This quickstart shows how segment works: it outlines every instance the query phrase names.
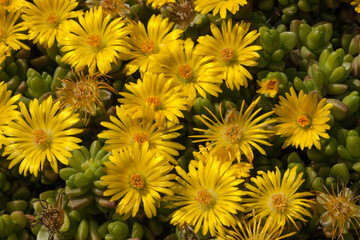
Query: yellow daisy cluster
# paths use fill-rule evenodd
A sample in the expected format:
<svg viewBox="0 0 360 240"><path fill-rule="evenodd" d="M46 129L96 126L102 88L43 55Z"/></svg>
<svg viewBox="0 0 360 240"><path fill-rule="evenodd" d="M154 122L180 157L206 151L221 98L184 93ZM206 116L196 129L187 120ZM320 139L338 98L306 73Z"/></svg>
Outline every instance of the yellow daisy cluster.
<svg viewBox="0 0 360 240"><path fill-rule="evenodd" d="M0 146L3 156L10 161L9 168L19 167L19 174L39 176L46 165L50 165L55 173L68 164L73 151L80 148L81 136L90 133L104 142L103 150L112 154L104 165L102 178L103 196L116 203L116 212L124 219L144 216L151 218L157 216L161 203L170 209L169 222L182 230L220 239L281 239L294 235L301 224L311 219L312 193L300 190L307 177L296 166L283 171L274 165L267 171L259 171L258 155L266 156L277 145L292 151L316 148L321 151L321 138L329 139L331 105L314 93L297 92L292 87L282 97L278 91L280 83L275 79L259 82L260 90L254 88L252 68L257 66L261 48L256 41L260 34L252 29L250 22L226 19L228 15L236 13L247 4L247 0L199 0L191 1L147 0L146 4L158 10L162 6L191 6L198 15L211 13L220 16L219 25L211 23L208 33L195 39L187 36L186 30L176 28L172 19L153 14L146 21L141 21L127 1L113 0L89 0L86 11L77 0L64 0L0 1L0 67L20 49L31 51L29 47L35 45L46 53L56 51L55 60L60 66L58 71L68 70L62 77L58 74L48 93L28 101L23 95L8 90L6 83L0 81ZM322 215L321 221L341 225L336 231L347 230L348 219L333 217L328 213ZM331 213L336 196L323 193L318 195L320 204ZM245 90L250 94L259 95L231 99L231 95ZM271 97L274 103L269 111L262 95ZM338 194L352 204L350 191ZM231 105L229 99L237 103Z"/></svg>

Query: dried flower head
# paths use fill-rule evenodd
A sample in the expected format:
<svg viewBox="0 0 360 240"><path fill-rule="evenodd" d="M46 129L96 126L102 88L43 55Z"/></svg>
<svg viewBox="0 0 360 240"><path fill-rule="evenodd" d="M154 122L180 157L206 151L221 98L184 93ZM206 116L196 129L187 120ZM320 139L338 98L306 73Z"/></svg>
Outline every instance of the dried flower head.
<svg viewBox="0 0 360 240"><path fill-rule="evenodd" d="M189 26L194 19L197 14L197 13L194 9L194 5L192 0L177 0L179 1L165 3L162 8L162 11L165 15L169 16L170 20L176 23L177 27L178 28L184 30Z"/></svg>
<svg viewBox="0 0 360 240"><path fill-rule="evenodd" d="M337 185L336 193L332 184L331 187L331 192L326 188L324 186L325 192L318 192L316 199L318 204L323 207L326 211L320 216L320 223L323 227L324 234L328 237L335 238L342 238L342 236L348 232L351 225L353 226L358 236L357 230L360 226L360 206L356 204L360 198L360 196L354 196L354 192L348 188L347 189L343 183L340 191L338 183Z"/></svg>
<svg viewBox="0 0 360 240"><path fill-rule="evenodd" d="M85 76L83 72L76 74L74 71L73 74L75 76L75 80L67 77L61 80L63 87L58 89L56 93L59 97L58 101L61 101L61 107L64 107L68 105L73 106L77 112L83 111L85 115L83 119L80 113L80 117L84 124L87 125L90 119L90 115L95 116L97 107L104 111L104 104L101 95L101 90L108 90L112 92L116 93L115 89L113 89L110 85L103 81L99 81L102 79L106 81L107 75L100 73L90 74Z"/></svg>

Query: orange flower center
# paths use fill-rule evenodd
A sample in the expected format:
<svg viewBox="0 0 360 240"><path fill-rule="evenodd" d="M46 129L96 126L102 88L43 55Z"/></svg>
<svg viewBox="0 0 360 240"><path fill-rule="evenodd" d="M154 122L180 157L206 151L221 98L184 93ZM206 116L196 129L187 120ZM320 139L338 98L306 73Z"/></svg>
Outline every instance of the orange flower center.
<svg viewBox="0 0 360 240"><path fill-rule="evenodd" d="M38 145L44 145L48 143L48 136L46 132L42 129L40 129L36 130L33 134L33 143L34 143Z"/></svg>
<svg viewBox="0 0 360 240"><path fill-rule="evenodd" d="M0 0L0 4L2 5L6 5L8 2L8 0Z"/></svg>
<svg viewBox="0 0 360 240"><path fill-rule="evenodd" d="M221 59L224 61L230 61L232 60L234 56L234 52L232 48L225 48L220 51L221 55Z"/></svg>
<svg viewBox="0 0 360 240"><path fill-rule="evenodd" d="M182 78L186 79L190 78L192 75L192 68L187 64L182 65L180 66L178 72L179 70L179 74Z"/></svg>
<svg viewBox="0 0 360 240"><path fill-rule="evenodd" d="M130 177L129 179L130 183L131 186L139 190L143 189L144 187L144 181L143 177L139 174L137 173L133 173Z"/></svg>
<svg viewBox="0 0 360 240"><path fill-rule="evenodd" d="M273 209L279 212L284 212L286 209L288 201L288 197L285 194L281 193L275 193L277 194L273 194L270 198L270 204Z"/></svg>
<svg viewBox="0 0 360 240"><path fill-rule="evenodd" d="M94 34L90 36L89 36L87 40L87 43L91 46L95 48L96 48L100 47L101 43L101 37L98 35Z"/></svg>
<svg viewBox="0 0 360 240"><path fill-rule="evenodd" d="M296 120L298 125L299 126L303 128L309 126L311 124L311 120L305 115L299 115Z"/></svg>
<svg viewBox="0 0 360 240"><path fill-rule="evenodd" d="M268 81L267 85L267 89L270 90L274 90L275 89L278 82L278 80L274 78L274 79Z"/></svg>
<svg viewBox="0 0 360 240"><path fill-rule="evenodd" d="M147 103L155 107L158 107L160 104L160 99L157 97L152 96L148 97L145 101Z"/></svg>
<svg viewBox="0 0 360 240"><path fill-rule="evenodd" d="M227 139L232 143L235 143L242 139L243 133L243 131L238 124L232 124L224 128L224 134Z"/></svg>
<svg viewBox="0 0 360 240"><path fill-rule="evenodd" d="M134 141L132 142L136 142L140 145L141 145L145 142L149 140L149 135L145 133L135 133L133 136L132 140Z"/></svg>
<svg viewBox="0 0 360 240"><path fill-rule="evenodd" d="M55 25L57 23L58 19L58 15L56 14L50 14L49 16L48 14L47 21L47 22L53 25Z"/></svg>
<svg viewBox="0 0 360 240"><path fill-rule="evenodd" d="M205 189L200 189L199 191L198 189L197 196L195 198L196 201L201 204L204 205L208 206L209 205L213 202L213 196Z"/></svg>
<svg viewBox="0 0 360 240"><path fill-rule="evenodd" d="M150 39L147 40L142 43L141 50L146 53L152 53L155 48L155 43Z"/></svg>

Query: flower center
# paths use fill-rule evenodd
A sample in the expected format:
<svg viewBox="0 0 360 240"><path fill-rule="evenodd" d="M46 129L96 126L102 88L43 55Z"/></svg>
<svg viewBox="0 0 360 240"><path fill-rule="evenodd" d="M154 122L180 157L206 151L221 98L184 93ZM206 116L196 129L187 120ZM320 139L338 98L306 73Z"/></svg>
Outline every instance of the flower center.
<svg viewBox="0 0 360 240"><path fill-rule="evenodd" d="M150 105L155 106L153 107L158 107L160 104L160 99L157 97L151 96L149 97L144 101Z"/></svg>
<svg viewBox="0 0 360 240"><path fill-rule="evenodd" d="M181 65L178 70L179 72L179 74L182 78L187 79L191 77L192 75L192 68L187 64L183 64L185 65Z"/></svg>
<svg viewBox="0 0 360 240"><path fill-rule="evenodd" d="M273 90L277 88L277 86L276 86L278 82L278 80L274 78L274 79L268 81L267 85L267 89L269 90Z"/></svg>
<svg viewBox="0 0 360 240"><path fill-rule="evenodd" d="M133 136L132 140L134 141L132 142L136 142L140 145L141 145L145 142L149 140L149 135L145 133L135 133Z"/></svg>
<svg viewBox="0 0 360 240"><path fill-rule="evenodd" d="M58 15L56 14L50 14L49 16L48 14L47 21L47 22L53 25L55 25L57 23L58 19Z"/></svg>
<svg viewBox="0 0 360 240"><path fill-rule="evenodd" d="M150 39L148 39L142 43L141 50L146 53L152 53L155 48L155 43Z"/></svg>
<svg viewBox="0 0 360 240"><path fill-rule="evenodd" d="M98 35L94 34L90 36L89 36L87 40L87 43L91 46L95 48L96 48L100 47L101 43L101 37Z"/></svg>
<svg viewBox="0 0 360 240"><path fill-rule="evenodd" d="M38 145L44 145L48 143L48 136L46 132L42 129L40 129L36 130L33 134L33 143L34 143Z"/></svg>
<svg viewBox="0 0 360 240"><path fill-rule="evenodd" d="M282 193L275 193L277 194L273 194L270 198L270 203L272 208L277 211L282 213L283 212L286 210L288 199L286 195Z"/></svg>
<svg viewBox="0 0 360 240"><path fill-rule="evenodd" d="M351 205L347 200L346 198L342 197L336 197L336 198L329 202L328 211L331 215L335 217L339 217L348 216L351 211Z"/></svg>
<svg viewBox="0 0 360 240"><path fill-rule="evenodd" d="M0 0L0 4L5 6L8 2L8 0Z"/></svg>
<svg viewBox="0 0 360 240"><path fill-rule="evenodd" d="M305 115L299 115L296 120L298 125L299 126L303 128L304 128L310 125L311 124L311 120Z"/></svg>
<svg viewBox="0 0 360 240"><path fill-rule="evenodd" d="M224 128L224 134L227 139L232 143L235 143L242 139L243 133L243 131L238 124L232 124Z"/></svg>
<svg viewBox="0 0 360 240"><path fill-rule="evenodd" d="M41 216L41 220L44 226L45 226L49 229L57 231L58 230L61 228L64 222L64 210L61 209L50 205L49 207L44 209L42 212Z"/></svg>
<svg viewBox="0 0 360 240"><path fill-rule="evenodd" d="M234 56L234 52L232 48L225 48L220 51L221 55L221 58L222 60L227 62L232 60Z"/></svg>
<svg viewBox="0 0 360 240"><path fill-rule="evenodd" d="M196 201L201 204L206 206L210 205L213 201L213 196L205 189L200 189L199 191L198 189L197 196L195 198Z"/></svg>
<svg viewBox="0 0 360 240"><path fill-rule="evenodd" d="M73 91L74 95L75 98L77 103L85 103L91 101L94 95L94 88L89 84L85 82L81 81L80 81L76 83L76 86Z"/></svg>
<svg viewBox="0 0 360 240"><path fill-rule="evenodd" d="M130 183L131 186L139 190L143 189L144 187L144 181L143 177L139 174L137 173L133 173L130 177L129 179Z"/></svg>

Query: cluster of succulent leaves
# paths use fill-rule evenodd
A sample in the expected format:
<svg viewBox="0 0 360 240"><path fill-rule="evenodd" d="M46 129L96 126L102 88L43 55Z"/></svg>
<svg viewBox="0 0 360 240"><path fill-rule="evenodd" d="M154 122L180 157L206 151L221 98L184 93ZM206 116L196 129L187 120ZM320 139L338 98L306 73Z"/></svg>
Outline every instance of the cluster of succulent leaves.
<svg viewBox="0 0 360 240"><path fill-rule="evenodd" d="M251 175L255 177L257 171L273 170L277 167L283 171L297 166L297 172L302 173L305 180L301 190L311 190L321 191L334 188L342 181L358 196L360 180L360 79L360 44L359 17L354 13L349 1L331 0L258 0L242 8L235 14L229 14L227 18L250 20L254 29L258 29L260 36L256 41L262 48L258 65L250 70L259 82L264 82L275 78L279 80L279 90L275 98L266 95L262 95L259 105L265 111L271 111L280 96L293 87L298 91L302 90L306 93L317 92L320 96L327 97L327 102L332 103L329 139L321 139L321 151L315 148L302 150L292 148L282 149L283 140L278 137L272 138L272 147L264 147L267 156L256 155ZM155 218L147 219L142 211L135 217L124 221L115 211L116 204L103 195L104 186L100 184L100 177L104 175L103 163L107 161L110 154L102 149L104 140L95 137L103 130L99 123L113 113L116 102L114 94L106 91L102 96L106 112L96 111L82 137L84 146L72 152L68 166L64 166L56 175L49 166L45 166L39 177L19 175L17 167L8 170L9 161L0 157L0 239L47 239L52 236L56 239L74 239L84 240L137 238L142 239L206 239L210 237L193 232L185 227L181 229L169 224L170 210L161 205ZM19 99L27 105L33 98L44 99L50 95L55 96L56 91L61 85L60 79L65 77L74 78L70 66L60 61L63 54L56 45L49 49L29 43L31 51L21 50L12 54L1 64L0 81L6 81L8 89L24 95ZM207 108L219 118L222 112L232 108L239 110L242 100L250 103L258 87L256 81L251 81L248 88L237 90L228 90L223 83L222 92L218 97L209 96L205 98L198 96L190 112L184 112L183 127L176 141L181 142L186 148L177 159L179 165L187 171L190 160L194 159L193 152L199 147L188 138L194 134L193 127L204 128L204 124L194 116L204 114L212 118ZM198 15L184 32L184 37L196 40L198 36L210 34L210 23L221 25L221 18L210 14ZM320 216L324 210L319 207L312 212L313 218L308 221L294 238L305 239L324 238L322 231L318 229ZM119 61L113 65L112 71L108 73L113 88L120 92L126 92L125 84L139 77L138 73L126 77L122 71L125 64ZM147 6L131 3L131 9L142 22L146 22L153 12L160 13ZM54 209L62 214L63 219L51 219L62 223L50 231L44 222L48 220L45 213ZM357 238L354 228L350 225L349 232L343 236L348 239ZM165 16L172 16L165 8L160 11Z"/></svg>

